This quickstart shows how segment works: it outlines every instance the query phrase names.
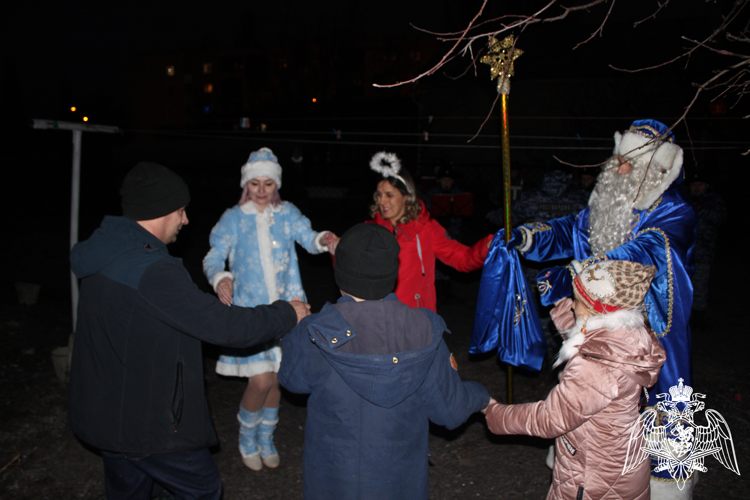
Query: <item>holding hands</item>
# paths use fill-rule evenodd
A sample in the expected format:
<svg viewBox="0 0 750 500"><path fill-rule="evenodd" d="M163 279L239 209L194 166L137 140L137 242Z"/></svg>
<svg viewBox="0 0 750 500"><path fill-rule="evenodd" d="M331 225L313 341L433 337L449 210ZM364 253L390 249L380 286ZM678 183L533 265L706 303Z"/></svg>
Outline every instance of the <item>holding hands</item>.
<svg viewBox="0 0 750 500"><path fill-rule="evenodd" d="M222 279L219 283L216 288L217 295L219 299L223 304L228 305L233 305L233 282L231 278L227 277Z"/></svg>
<svg viewBox="0 0 750 500"><path fill-rule="evenodd" d="M217 296L222 303L226 305L233 305L233 282L231 278L227 277L220 281L216 288ZM299 297L296 297L288 302L294 309L297 316L297 324L303 318L310 315L310 304L301 301ZM339 241L337 237L335 241Z"/></svg>
<svg viewBox="0 0 750 500"><path fill-rule="evenodd" d="M294 308L297 315L297 324L305 317L311 314L310 311L311 307L309 303L303 302L297 297L294 297L291 301L287 302Z"/></svg>
<svg viewBox="0 0 750 500"><path fill-rule="evenodd" d="M490 397L490 400L486 408L480 410L480 412L486 415L487 410L493 405L499 403L494 398Z"/></svg>
<svg viewBox="0 0 750 500"><path fill-rule="evenodd" d="M322 244L328 248L329 253L333 255L340 238L335 234L329 231L324 234L324 235L321 241Z"/></svg>

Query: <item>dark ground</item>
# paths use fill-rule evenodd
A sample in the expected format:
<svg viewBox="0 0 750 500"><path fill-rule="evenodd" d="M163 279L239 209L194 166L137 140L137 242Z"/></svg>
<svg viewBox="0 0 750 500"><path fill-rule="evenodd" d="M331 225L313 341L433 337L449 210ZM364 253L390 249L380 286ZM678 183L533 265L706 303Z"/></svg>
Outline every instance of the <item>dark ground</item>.
<svg viewBox="0 0 750 500"><path fill-rule="evenodd" d="M66 424L66 389L56 378L50 358L51 349L66 343L70 327L70 307L64 294L45 293L44 289L36 306L20 306L7 299L0 306L0 389L2 396L0 412L0 499L104 499L102 464L98 456L78 442ZM544 499L552 475L544 463L550 441L525 437L497 437L488 433L481 413L453 432L433 427L429 443L436 460L430 471L431 499L495 498L512 499ZM712 309L709 314L710 326L694 333L694 390L706 394L705 405L722 413L731 428L740 471L746 474L750 463L750 374L746 360L747 329L742 307L747 307L742 277L730 269L730 254L719 252L712 275ZM306 410L304 398L285 393L276 440L282 463L277 470L250 471L241 464L237 448L237 423L235 415L244 386L242 380L218 377L213 371L216 356L214 348L205 349L207 391L220 441L214 455L224 482L226 499L301 498L303 436ZM453 276L450 294L438 308L453 333L445 338L456 357L462 378L482 382L497 399L505 400L506 372L493 355L476 360L467 355L479 274ZM697 487L695 499L749 499L747 476L736 476L710 456L705 463L708 468ZM336 300L329 264L323 256L309 258L300 253L303 279L315 311L327 300ZM528 402L544 398L557 378L548 373L539 374L514 371L515 403Z"/></svg>

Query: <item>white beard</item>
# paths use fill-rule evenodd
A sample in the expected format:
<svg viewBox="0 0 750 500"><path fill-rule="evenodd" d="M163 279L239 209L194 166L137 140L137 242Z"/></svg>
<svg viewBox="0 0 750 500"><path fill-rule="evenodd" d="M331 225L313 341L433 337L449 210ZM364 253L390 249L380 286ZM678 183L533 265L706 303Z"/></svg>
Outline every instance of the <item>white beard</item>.
<svg viewBox="0 0 750 500"><path fill-rule="evenodd" d="M649 168L647 160L643 159L637 159L630 162L633 168L629 174L618 174L619 161L614 157L605 164L603 171L600 175L590 199L589 230L589 242L593 256L598 256L615 249L629 240L636 220L636 215L633 209L636 198L641 199L652 190L658 187L664 175L664 171L653 162ZM645 182L641 183L644 177L644 173L648 173Z"/></svg>

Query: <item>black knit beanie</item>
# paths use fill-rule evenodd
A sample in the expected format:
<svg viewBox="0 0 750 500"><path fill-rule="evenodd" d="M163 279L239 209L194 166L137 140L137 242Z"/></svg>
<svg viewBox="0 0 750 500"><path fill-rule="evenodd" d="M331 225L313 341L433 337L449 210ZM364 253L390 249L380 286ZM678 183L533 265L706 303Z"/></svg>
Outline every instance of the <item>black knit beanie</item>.
<svg viewBox="0 0 750 500"><path fill-rule="evenodd" d="M120 191L123 214L127 218L138 221L155 219L171 213L187 205L190 201L188 186L180 176L162 165L148 162L140 162L128 172L124 179Z"/></svg>
<svg viewBox="0 0 750 500"><path fill-rule="evenodd" d="M349 229L341 238L335 249L335 266L334 275L336 283L341 290L353 296L367 300L378 300L383 298L394 290L398 272L398 257L400 248L395 236L383 226L371 223L360 223Z"/></svg>

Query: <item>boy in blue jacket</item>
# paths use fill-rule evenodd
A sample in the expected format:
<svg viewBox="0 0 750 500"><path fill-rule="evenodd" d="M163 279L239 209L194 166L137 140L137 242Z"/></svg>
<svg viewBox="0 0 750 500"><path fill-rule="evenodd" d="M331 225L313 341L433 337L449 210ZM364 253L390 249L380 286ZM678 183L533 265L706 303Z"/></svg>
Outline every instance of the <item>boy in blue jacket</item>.
<svg viewBox="0 0 750 500"><path fill-rule="evenodd" d="M281 341L283 357L278 377L283 386L294 393L309 394L304 451L304 495L306 499L427 499L429 495L428 474L428 434L430 421L451 429L458 427L472 414L489 406L490 398L485 388L476 382L462 382L457 372L455 361L441 336L448 331L442 318L432 311L412 308L400 302L393 292L398 272L399 245L392 233L377 224L357 224L343 235L336 249L335 279L343 295L335 305L326 304L320 312L306 318Z"/></svg>

